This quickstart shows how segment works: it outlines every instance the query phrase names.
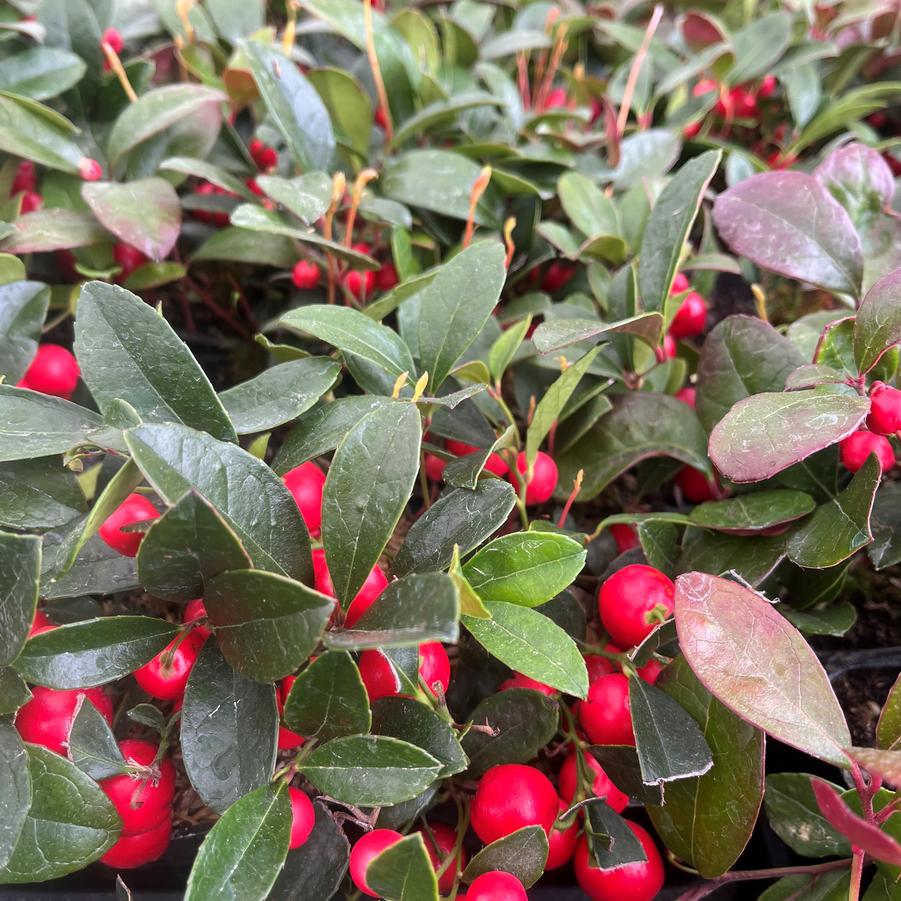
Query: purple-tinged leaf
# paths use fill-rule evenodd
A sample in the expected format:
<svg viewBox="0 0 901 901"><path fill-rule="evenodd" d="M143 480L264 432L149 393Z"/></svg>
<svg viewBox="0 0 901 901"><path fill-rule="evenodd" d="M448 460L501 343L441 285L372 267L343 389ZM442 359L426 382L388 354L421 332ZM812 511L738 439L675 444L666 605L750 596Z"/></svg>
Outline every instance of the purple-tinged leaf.
<svg viewBox="0 0 901 901"><path fill-rule="evenodd" d="M707 689L736 714L781 741L837 766L847 766L847 759L842 749L850 744L848 726L823 667L803 637L764 597L734 582L702 573L690 572L676 580L675 613L680 648L696 676Z"/></svg>
<svg viewBox="0 0 901 901"><path fill-rule="evenodd" d="M901 750L890 750L852 747L844 749L848 755L870 773L881 777L884 782L896 788L901 788Z"/></svg>
<svg viewBox="0 0 901 901"><path fill-rule="evenodd" d="M880 279L867 293L860 306L856 318L854 336L854 352L860 372L868 372L889 348L901 342L901 267Z"/></svg>
<svg viewBox="0 0 901 901"><path fill-rule="evenodd" d="M719 471L733 482L753 482L765 480L819 451L836 443L856 430L869 412L869 399L858 396L832 393L827 390L813 389L786 393L764 393L751 396L737 403L712 431L709 443L709 456Z"/></svg>
<svg viewBox="0 0 901 901"><path fill-rule="evenodd" d="M884 206L890 204L895 191L894 177L889 166L878 151L859 143L852 143L833 152L814 170L814 175L846 209L851 217L856 222L882 210Z"/></svg>
<svg viewBox="0 0 901 901"><path fill-rule="evenodd" d="M852 845L877 859L895 866L901 866L901 845L877 826L868 822L851 811L834 788L821 779L813 778L811 784L821 811L830 824L849 839Z"/></svg>
<svg viewBox="0 0 901 901"><path fill-rule="evenodd" d="M738 183L719 196L714 207L714 222L722 238L733 250L760 266L787 277L811 283L827 290L859 295L863 273L863 258L860 239L848 214L816 178L801 171L759 173Z"/></svg>

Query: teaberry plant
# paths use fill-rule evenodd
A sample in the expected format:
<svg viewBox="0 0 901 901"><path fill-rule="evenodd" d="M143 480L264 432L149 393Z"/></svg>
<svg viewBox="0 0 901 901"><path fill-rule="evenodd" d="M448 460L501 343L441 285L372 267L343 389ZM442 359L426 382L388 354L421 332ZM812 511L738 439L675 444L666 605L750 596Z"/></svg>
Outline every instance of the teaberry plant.
<svg viewBox="0 0 901 901"><path fill-rule="evenodd" d="M894 898L901 869L901 681L888 692L870 747L850 727L818 654L856 624L851 583L886 586L901 558L901 495L893 470L900 424L901 248L889 115L892 21L857 8L722 4L718 13L635 4L597 14L577 5L456 3L382 10L355 0L289 1L267 20L262 2L14 1L0 7L0 194L0 648L0 884L49 881L86 867L130 883L183 835L203 836L186 881L186 897L317 901L360 894L396 901L521 901L538 881L575 879L592 901L650 901L670 881L691 901L732 883L761 898ZM795 856L786 866L744 867L746 845L764 819ZM800 751L816 774L767 770L766 737ZM743 312L719 308L724 284L740 292Z"/></svg>

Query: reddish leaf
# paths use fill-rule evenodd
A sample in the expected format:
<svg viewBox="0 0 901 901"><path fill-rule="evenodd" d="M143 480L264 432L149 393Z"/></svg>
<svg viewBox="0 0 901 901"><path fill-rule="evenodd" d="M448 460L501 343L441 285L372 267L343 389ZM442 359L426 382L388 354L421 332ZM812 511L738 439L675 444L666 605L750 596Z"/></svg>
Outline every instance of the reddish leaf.
<svg viewBox="0 0 901 901"><path fill-rule="evenodd" d="M882 778L885 783L897 788L901 788L901 751L854 747L846 749L846 753L869 772Z"/></svg>

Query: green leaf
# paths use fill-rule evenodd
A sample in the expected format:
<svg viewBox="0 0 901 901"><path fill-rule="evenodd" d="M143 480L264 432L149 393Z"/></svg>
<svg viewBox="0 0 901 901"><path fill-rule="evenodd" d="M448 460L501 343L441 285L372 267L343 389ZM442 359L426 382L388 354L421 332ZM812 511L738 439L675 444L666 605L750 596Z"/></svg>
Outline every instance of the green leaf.
<svg viewBox="0 0 901 901"><path fill-rule="evenodd" d="M219 34L232 44L238 43L240 39L250 35L264 27L264 6L259 3L245 3L238 0L207 0L206 8Z"/></svg>
<svg viewBox="0 0 901 901"><path fill-rule="evenodd" d="M41 210L19 216L14 225L14 233L3 241L3 249L8 253L21 254L51 251L83 247L96 243L110 240L110 235L89 213L61 208Z"/></svg>
<svg viewBox="0 0 901 901"><path fill-rule="evenodd" d="M766 778L765 806L768 823L783 842L796 853L806 857L847 856L851 854L850 843L822 816L811 785L812 776L802 773L769 774Z"/></svg>
<svg viewBox="0 0 901 901"><path fill-rule="evenodd" d="M458 590L460 613L479 618L485 618L490 619L490 614L481 600L463 575L460 560L459 548L455 547L448 573Z"/></svg>
<svg viewBox="0 0 901 901"><path fill-rule="evenodd" d="M249 200L253 199L254 195L241 179L209 161L185 156L177 156L163 160L159 165L160 170L172 171L207 181L227 191ZM257 182L262 188L262 180L267 176L259 176Z"/></svg>
<svg viewBox="0 0 901 901"><path fill-rule="evenodd" d="M456 643L458 636L459 600L456 585L448 574L436 572L410 574L389 584L349 631L330 631L323 639L328 647L349 649L416 647L426 641L441 641ZM429 603L422 603L425 597Z"/></svg>
<svg viewBox="0 0 901 901"><path fill-rule="evenodd" d="M666 668L657 684L697 721L712 753L714 766L704 775L668 783L665 790L665 805L647 807L655 828L673 852L696 868L706 878L715 878L730 869L746 846L756 823L764 788L764 738L762 733L740 719L705 690L681 656Z"/></svg>
<svg viewBox="0 0 901 901"><path fill-rule="evenodd" d="M677 571L696 570L718 575L734 573L753 586L757 586L775 570L786 554L786 535L765 536L759 535L750 540L745 537L721 533L712 533L696 529L688 529L683 540L682 552L678 562Z"/></svg>
<svg viewBox="0 0 901 901"><path fill-rule="evenodd" d="M112 594L137 588L140 584L136 574L135 559L123 556L111 548L96 535L88 539L80 551L72 567L61 577L56 575L57 552L67 549L58 542L66 536L56 532L44 534L44 550L45 566L42 574L41 593L46 600L54 600L80 597L92 594ZM75 525L80 527L82 520L76 520ZM71 527L65 525L63 532Z"/></svg>
<svg viewBox="0 0 901 901"><path fill-rule="evenodd" d="M845 869L834 872L827 872L814 875L797 875L784 877L773 884L758 897L758 901L794 901L798 898L804 898L804 901L843 901L848 897L850 889L850 870ZM878 901L870 896L866 901Z"/></svg>
<svg viewBox="0 0 901 901"><path fill-rule="evenodd" d="M271 682L292 673L306 660L316 647L334 609L334 600L298 582L270 573L253 570L222 572L207 583L204 599L210 622L214 627L222 653L233 668L243 675L261 682Z"/></svg>
<svg viewBox="0 0 901 901"><path fill-rule="evenodd" d="M787 541L788 556L795 564L808 568L824 569L838 564L872 541L872 535L869 521L875 494L881 478L881 468L875 455L871 455L861 468L856 472L848 486L830 501L818 507L810 519L793 530Z"/></svg>
<svg viewBox="0 0 901 901"><path fill-rule="evenodd" d="M372 133L373 119L373 106L369 95L356 77L345 69L331 68L317 68L307 72L306 77L315 89L328 111L335 133L336 142L365 158L367 154Z"/></svg>
<svg viewBox="0 0 901 901"><path fill-rule="evenodd" d="M419 356L422 370L429 373L429 387L434 391L441 385L456 363L481 332L498 301L506 278L504 245L496 241L480 241L460 253L444 265L421 293L418 332Z"/></svg>
<svg viewBox="0 0 901 901"><path fill-rule="evenodd" d="M785 606L780 609L784 616L803 633L807 635L827 635L835 637L842 637L853 627L857 619L857 610L850 602L842 601L823 608L819 608L808 611L803 611Z"/></svg>
<svg viewBox="0 0 901 901"><path fill-rule="evenodd" d="M102 410L107 412L115 400L124 400L133 407L144 421L184 423L209 432L213 437L232 441L236 440L235 432L222 405L205 375L188 349L171 328L154 310L135 295L119 287L94 281L83 287L78 306L75 330L75 351L85 380Z"/></svg>
<svg viewBox="0 0 901 901"><path fill-rule="evenodd" d="M582 699L587 695L588 679L584 661L574 641L548 618L532 609L509 603L492 603L487 606L493 619L479 619L469 616L462 616L463 623L473 636L491 655L512 668L536 680Z"/></svg>
<svg viewBox="0 0 901 901"><path fill-rule="evenodd" d="M235 532L256 566L303 581L311 581L312 562L307 531L293 498L281 481L266 465L236 445L219 441L208 435L180 425L143 425L128 431L126 441L137 463L160 495L169 503L174 503L192 488L222 515Z"/></svg>
<svg viewBox="0 0 901 901"><path fill-rule="evenodd" d="M125 761L110 727L105 718L83 695L79 701L69 734L67 753L69 758L78 768L92 779L99 780L123 773L126 767Z"/></svg>
<svg viewBox="0 0 901 901"><path fill-rule="evenodd" d="M632 798L636 799L645 805L660 806L664 803L664 794L668 795L672 786L667 786L663 783L648 785L643 782L637 751L633 746L618 745L590 746L589 751L602 767L616 787Z"/></svg>
<svg viewBox="0 0 901 901"><path fill-rule="evenodd" d="M643 308L648 311L664 311L683 251L684 245L695 221L705 192L718 168L722 158L722 150L710 150L683 165L668 183L654 205L646 225L639 254L638 283Z"/></svg>
<svg viewBox="0 0 901 901"><path fill-rule="evenodd" d="M6 666L15 660L24 646L33 620L37 604L41 566L41 539L36 536L0 532L0 666Z"/></svg>
<svg viewBox="0 0 901 901"><path fill-rule="evenodd" d="M269 175L257 176L257 183L268 196L287 209L307 225L311 225L327 211L330 202L332 187L330 178L324 172L312 172L290 179Z"/></svg>
<svg viewBox="0 0 901 901"><path fill-rule="evenodd" d="M441 99L432 102L404 121L396 131L388 147L396 148L410 141L415 135L438 129L451 127L463 111L489 106L503 106L502 101L488 93L475 91L471 93L462 92L455 94L448 100Z"/></svg>
<svg viewBox="0 0 901 901"><path fill-rule="evenodd" d="M556 185L561 204L568 218L585 236L608 235L619 235L620 231L617 212L613 203L590 179L578 172L570 171L561 176Z"/></svg>
<svg viewBox="0 0 901 901"><path fill-rule="evenodd" d="M411 698L401 697L387 697L376 700L372 707L372 731L374 735L389 736L402 740L421 748L443 765L438 778L447 778L465 770L469 762L460 744L457 733L449 723L432 708Z"/></svg>
<svg viewBox="0 0 901 901"><path fill-rule="evenodd" d="M498 871L512 873L526 888L530 888L543 874L548 854L548 836L540 825L534 825L521 828L485 846L472 858L463 873L463 880L468 883L473 881L486 872Z"/></svg>
<svg viewBox="0 0 901 901"><path fill-rule="evenodd" d="M27 749L29 774L31 781L31 804L12 855L0 872L0 883L9 884L40 882L57 878L84 867L98 858L111 847L119 836L121 823L112 804L97 784L68 760L40 745L29 745ZM24 785L18 781L14 788L21 794Z"/></svg>
<svg viewBox="0 0 901 901"><path fill-rule="evenodd" d="M51 631L42 632L30 638L15 663L15 669L30 682L56 689L74 689L101 685L132 673L165 648L178 632L178 626L164 620L142 616L123 615L101 617L61 626Z"/></svg>
<svg viewBox="0 0 901 901"><path fill-rule="evenodd" d="M507 328L493 343L488 354L488 367L492 378L496 384L500 384L505 371L513 360L523 341L532 323L532 317L529 315Z"/></svg>
<svg viewBox="0 0 901 901"><path fill-rule="evenodd" d="M148 262L140 266L129 275L123 282L123 287L132 292L146 291L179 281L187 275L187 267L180 263L163 262L159 263Z"/></svg>
<svg viewBox="0 0 901 901"><path fill-rule="evenodd" d="M82 152L73 139L75 128L69 121L49 108L33 100L3 91L0 95L0 150L11 155L23 158L49 168L77 175Z"/></svg>
<svg viewBox="0 0 901 901"><path fill-rule="evenodd" d="M34 46L7 56L0 63L0 90L38 100L43 100L55 97L77 84L86 72L86 65L79 56L57 47Z"/></svg>
<svg viewBox="0 0 901 901"><path fill-rule="evenodd" d="M185 897L186 901L204 901L211 898L231 898L243 901L265 901L284 863L289 847L292 817L286 782L276 786L264 785L236 801L213 826L201 845L189 876Z"/></svg>
<svg viewBox="0 0 901 901"><path fill-rule="evenodd" d="M651 346L656 346L659 342L663 326L662 314L655 312L641 314L616 322L604 322L596 319L580 318L557 318L541 323L533 335L533 342L540 353L545 354L600 336L615 335L633 335Z"/></svg>
<svg viewBox="0 0 901 901"><path fill-rule="evenodd" d="M338 801L364 807L384 806L410 800L432 783L441 771L441 764L432 756L414 745L389 737L359 735L333 739L315 749L304 761L299 770L321 791Z"/></svg>
<svg viewBox="0 0 901 901"><path fill-rule="evenodd" d="M282 269L291 269L298 259L296 244L290 237L261 233L249 228L227 227L215 232L194 252L191 258L192 263L203 261L224 261L230 263L249 263L276 267Z"/></svg>
<svg viewBox="0 0 901 901"><path fill-rule="evenodd" d="M419 451L421 440L421 420L415 405L403 402L395 402L376 408L359 420L344 437L334 455L324 487L322 509L322 537L329 569L337 596L345 607L360 589L390 538L409 499L419 468Z"/></svg>
<svg viewBox="0 0 901 901"><path fill-rule="evenodd" d="M590 803L586 808L587 820L585 835L592 856L601 869L610 869L629 863L646 860L647 856L642 846L624 818L620 816L605 802Z"/></svg>
<svg viewBox="0 0 901 901"><path fill-rule="evenodd" d="M273 686L251 681L233 670L227 663L213 640L207 640L191 672L185 692L181 720L181 748L188 778L206 804L221 813L249 792L264 786L272 776L277 750L278 714Z"/></svg>
<svg viewBox="0 0 901 901"><path fill-rule="evenodd" d="M869 399L855 395L831 393L827 388L792 392L756 394L738 402L715 427L710 435L709 450L711 460L723 475L735 482L753 482L768 479L792 465L839 441L856 430L869 411Z"/></svg>
<svg viewBox="0 0 901 901"><path fill-rule="evenodd" d="M734 532L758 531L767 529L802 518L814 510L816 505L812 497L806 493L789 489L771 489L719 501L708 501L693 508L690 514L691 523L700 527L719 531Z"/></svg>
<svg viewBox="0 0 901 901"><path fill-rule="evenodd" d="M139 547L137 562L140 583L151 594L164 600L184 602L204 596L206 584L214 577L228 570L243 570L251 567L250 558L235 533L213 506L192 489L151 525Z"/></svg>
<svg viewBox="0 0 901 901"><path fill-rule="evenodd" d="M10 667L0 668L0 715L12 714L31 699L32 695L23 679Z"/></svg>
<svg viewBox="0 0 901 901"><path fill-rule="evenodd" d="M766 74L780 59L791 43L792 25L792 15L787 12L777 12L762 16L750 22L732 35L732 50L735 61L727 74L727 82L731 85L738 85Z"/></svg>
<svg viewBox="0 0 901 901"><path fill-rule="evenodd" d="M445 493L421 516L417 519L409 530L393 564L393 573L401 577L407 573L445 570L450 564L457 546L461 555L465 555L477 547L505 523L515 504L515 491L509 483L496 479L483 479L478 482L473 490L458 487Z"/></svg>
<svg viewBox="0 0 901 901"><path fill-rule="evenodd" d="M395 378L405 372L415 378L416 369L408 347L395 331L374 321L359 311L346 307L319 305L309 305L292 310L282 316L278 324L297 332L310 334L336 347L346 354L352 354L369 361Z"/></svg>
<svg viewBox="0 0 901 901"><path fill-rule="evenodd" d="M376 856L366 868L366 882L379 896L392 901L438 901L438 882L422 834L414 833L400 840Z"/></svg>
<svg viewBox="0 0 901 901"><path fill-rule="evenodd" d="M891 203L894 192L894 178L887 162L876 150L859 143L851 143L834 150L814 171L815 176L847 210L856 226L862 231L866 229L870 219Z"/></svg>
<svg viewBox="0 0 901 901"><path fill-rule="evenodd" d="M669 456L704 472L710 472L710 464L706 454L707 436L696 416L681 402L672 396L645 392L631 392L616 398L613 410L602 418L586 435L557 457L560 485L570 485L579 469L586 470L580 500L591 500L616 478L632 466L648 457Z"/></svg>
<svg viewBox="0 0 901 901"><path fill-rule="evenodd" d="M890 690L884 704L876 729L876 739L877 747L888 750L897 750L901 745L901 676L899 676Z"/></svg>
<svg viewBox="0 0 901 901"><path fill-rule="evenodd" d="M533 607L548 601L569 586L583 568L587 550L578 542L561 534L534 532L519 532L502 536L489 543L463 565L463 574L471 586L485 603L498 602Z"/></svg>
<svg viewBox="0 0 901 901"><path fill-rule="evenodd" d="M863 272L863 259L860 239L846 211L812 175L795 170L760 173L743 180L718 196L713 211L714 222L721 237L736 253L747 257L756 264L786 277L812 283L827 290L859 296Z"/></svg>
<svg viewBox="0 0 901 901"><path fill-rule="evenodd" d="M0 720L0 815L0 868L4 867L10 859L25 823L31 801L32 792L26 748L16 730L10 722Z"/></svg>
<svg viewBox="0 0 901 901"><path fill-rule="evenodd" d="M675 614L680 645L685 658L705 688L740 717L787 744L840 767L848 765L842 749L851 743L847 723L820 661L797 630L763 597L737 583L700 573L689 573L676 579Z"/></svg>
<svg viewBox="0 0 901 901"><path fill-rule="evenodd" d="M41 282L15 281L0 287L0 373L7 382L14 384L23 376L35 355L46 315L50 296L49 288Z"/></svg>
<svg viewBox="0 0 901 901"><path fill-rule="evenodd" d="M882 278L868 290L858 310L854 327L854 351L856 361L861 372L867 372L876 364L887 349L901 342L901 316L899 312L901 293L901 270L897 269Z"/></svg>
<svg viewBox="0 0 901 901"><path fill-rule="evenodd" d="M288 726L302 735L325 742L337 737L370 732L371 718L367 694L358 670L351 656L345 651L327 651L317 657L297 677L285 702L284 717Z"/></svg>

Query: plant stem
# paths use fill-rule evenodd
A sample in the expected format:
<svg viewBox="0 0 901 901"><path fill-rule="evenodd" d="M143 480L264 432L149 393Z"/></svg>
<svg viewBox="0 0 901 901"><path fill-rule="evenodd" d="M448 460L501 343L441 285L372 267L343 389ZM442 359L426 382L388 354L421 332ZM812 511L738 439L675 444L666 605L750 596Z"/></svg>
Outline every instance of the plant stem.
<svg viewBox="0 0 901 901"><path fill-rule="evenodd" d="M861 883L865 854L861 849L855 849L853 854L851 872L851 876L848 897L849 901L858 901L860 893Z"/></svg>
<svg viewBox="0 0 901 901"><path fill-rule="evenodd" d="M805 866L775 868L747 871L733 871L709 881L704 885L690 890L682 894L676 901L698 901L716 891L725 884L734 882L781 878L786 876L799 875L815 875L847 868L853 863L850 859L832 861L820 864Z"/></svg>

